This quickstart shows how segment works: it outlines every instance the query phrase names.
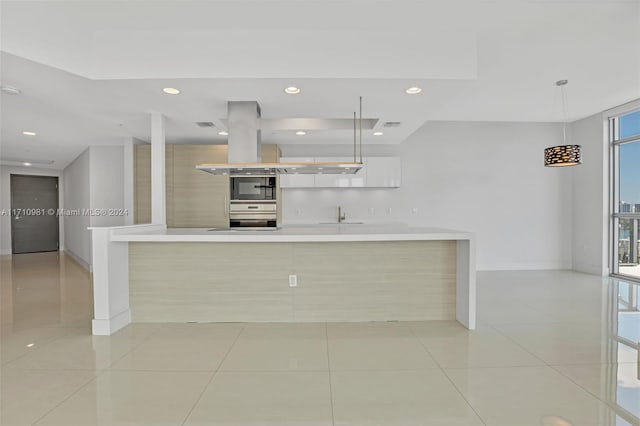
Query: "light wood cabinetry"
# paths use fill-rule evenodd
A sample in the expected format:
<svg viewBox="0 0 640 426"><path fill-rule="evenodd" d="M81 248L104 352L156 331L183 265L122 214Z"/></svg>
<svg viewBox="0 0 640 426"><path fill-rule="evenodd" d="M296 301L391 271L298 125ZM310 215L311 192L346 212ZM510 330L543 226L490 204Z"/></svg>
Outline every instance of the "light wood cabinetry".
<svg viewBox="0 0 640 426"><path fill-rule="evenodd" d="M173 156L173 221L167 226L180 227L229 227L228 215L229 181L228 176L217 176L195 169L196 165L202 163L222 163L227 161L227 146L211 145L174 145Z"/></svg>
<svg viewBox="0 0 640 426"><path fill-rule="evenodd" d="M134 224L151 223L151 146L147 144L134 145ZM173 204L172 200L173 192L172 184L173 178L173 145L167 145L165 153L165 163L166 199L167 207L166 211L167 219L167 223L171 223L173 216Z"/></svg>
<svg viewBox="0 0 640 426"><path fill-rule="evenodd" d="M266 163L278 163L280 160L280 150L277 144L265 144L261 146L261 162Z"/></svg>
<svg viewBox="0 0 640 426"><path fill-rule="evenodd" d="M165 157L166 171L166 210L168 227L228 227L229 176L217 176L197 170L195 166L201 163L227 163L227 145L193 145L167 144ZM134 223L151 223L151 146L147 144L134 145ZM280 156L279 146L272 144L261 145L262 162L279 162Z"/></svg>

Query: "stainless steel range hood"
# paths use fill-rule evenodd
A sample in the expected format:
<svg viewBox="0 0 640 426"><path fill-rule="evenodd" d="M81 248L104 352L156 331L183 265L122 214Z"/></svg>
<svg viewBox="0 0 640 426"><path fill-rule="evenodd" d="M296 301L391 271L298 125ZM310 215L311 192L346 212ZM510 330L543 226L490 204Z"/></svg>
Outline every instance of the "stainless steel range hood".
<svg viewBox="0 0 640 426"><path fill-rule="evenodd" d="M261 109L258 103L253 101L229 101L228 106L228 163L210 163L196 165L197 169L218 175L291 174L354 174L363 167L361 161L347 162L290 163L262 163L260 156L261 133L260 126ZM354 122L354 137L355 135L355 120Z"/></svg>

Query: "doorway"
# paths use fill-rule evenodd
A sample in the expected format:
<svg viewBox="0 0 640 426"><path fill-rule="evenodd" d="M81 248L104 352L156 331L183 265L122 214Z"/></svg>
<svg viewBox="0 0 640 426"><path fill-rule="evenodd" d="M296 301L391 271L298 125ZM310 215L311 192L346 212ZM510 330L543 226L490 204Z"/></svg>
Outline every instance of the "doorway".
<svg viewBox="0 0 640 426"><path fill-rule="evenodd" d="M59 197L58 192L58 177L10 174L11 198L11 218L12 254L55 251L59 250L59 231L58 204Z"/></svg>

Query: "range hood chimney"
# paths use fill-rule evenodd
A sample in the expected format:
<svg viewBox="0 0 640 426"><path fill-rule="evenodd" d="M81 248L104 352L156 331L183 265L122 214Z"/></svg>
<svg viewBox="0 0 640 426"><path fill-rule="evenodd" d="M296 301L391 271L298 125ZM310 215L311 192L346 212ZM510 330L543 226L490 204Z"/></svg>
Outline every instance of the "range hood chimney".
<svg viewBox="0 0 640 426"><path fill-rule="evenodd" d="M254 101L228 101L228 163L261 163L261 135L260 124L261 112L259 104Z"/></svg>

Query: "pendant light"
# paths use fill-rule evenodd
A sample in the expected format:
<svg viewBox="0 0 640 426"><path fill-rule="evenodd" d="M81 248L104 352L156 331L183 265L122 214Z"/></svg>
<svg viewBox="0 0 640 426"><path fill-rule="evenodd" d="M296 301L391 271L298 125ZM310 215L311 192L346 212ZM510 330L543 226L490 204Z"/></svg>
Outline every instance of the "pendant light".
<svg viewBox="0 0 640 426"><path fill-rule="evenodd" d="M567 144L566 128L568 119L566 105L566 96L564 87L568 82L568 80L560 80L555 83L557 87L560 87L562 99L563 113L563 145L557 146L549 147L544 150L544 164L548 167L561 167L578 165L582 163L581 152L581 146L577 145Z"/></svg>

